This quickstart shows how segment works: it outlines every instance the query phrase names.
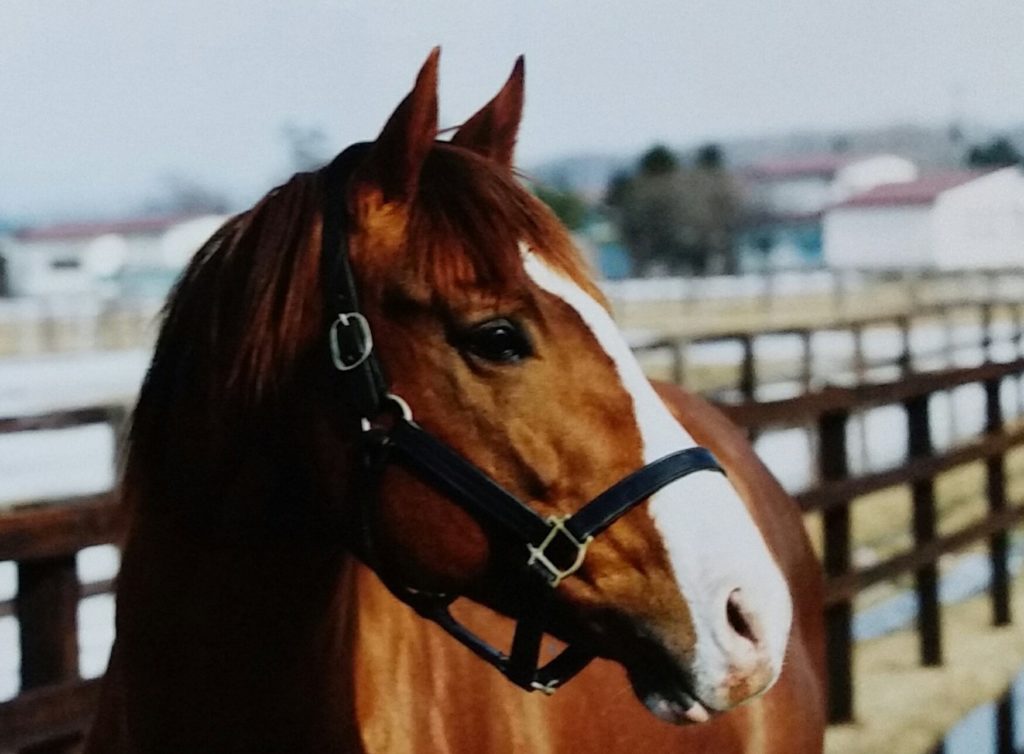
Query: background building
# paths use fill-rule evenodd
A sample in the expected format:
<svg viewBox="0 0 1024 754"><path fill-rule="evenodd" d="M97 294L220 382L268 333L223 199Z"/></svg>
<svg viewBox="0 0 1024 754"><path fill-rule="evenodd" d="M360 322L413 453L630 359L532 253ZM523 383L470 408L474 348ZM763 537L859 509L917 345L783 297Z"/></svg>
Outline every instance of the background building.
<svg viewBox="0 0 1024 754"><path fill-rule="evenodd" d="M3 295L21 297L76 293L164 294L191 256L226 219L224 214L188 214L94 223L70 223L20 230L0 239L0 291Z"/></svg>
<svg viewBox="0 0 1024 754"><path fill-rule="evenodd" d="M987 173L966 171L937 174L914 181L883 185L850 197L832 207L824 215L824 251L827 265L840 268L926 268L953 269L969 267L1012 267L1024 264L1024 174L1015 166Z"/></svg>
<svg viewBox="0 0 1024 754"><path fill-rule="evenodd" d="M826 154L814 156L764 160L755 163L740 173L748 213L738 241L740 256L746 268L773 268L820 264L822 260L822 216L827 207L879 185L915 180L919 170L912 160L890 154L862 155Z"/></svg>

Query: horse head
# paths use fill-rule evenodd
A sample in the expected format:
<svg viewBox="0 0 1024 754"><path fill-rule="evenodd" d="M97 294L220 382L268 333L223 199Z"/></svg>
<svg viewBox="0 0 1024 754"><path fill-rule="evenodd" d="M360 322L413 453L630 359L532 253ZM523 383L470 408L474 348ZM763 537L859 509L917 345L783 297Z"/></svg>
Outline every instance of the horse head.
<svg viewBox="0 0 1024 754"><path fill-rule="evenodd" d="M367 311L393 391L410 403L417 421L545 517L569 515L620 479L667 454L696 444L658 399L609 315L608 306L585 270L568 234L516 180L511 163L523 102L523 67L521 59L500 93L457 131L449 143L437 143L437 53L426 62L411 93L392 115L350 184L351 252ZM581 635L627 667L639 695L653 711L668 718L701 717L700 707L722 710L767 688L779 674L790 622L790 598L782 577L739 495L721 474L703 470L659 490L593 542L579 572L559 585L554 629L568 640ZM514 612L515 595L507 595L504 563L521 552L504 546L478 520L416 476L396 468L383 474L373 525L406 580L421 589L454 590Z"/></svg>
<svg viewBox="0 0 1024 754"><path fill-rule="evenodd" d="M669 454L697 446L645 379L565 228L521 184L511 166L523 102L522 60L500 92L446 142L437 140L437 50L421 69L413 89L351 167L336 209L346 216L342 231L376 361L417 424L547 521L571 515L620 480ZM162 411L147 395L178 393L192 402L195 430L177 449L193 461L189 483L199 484L212 457L220 469L246 466L248 472L233 492L263 484L343 522L349 547L364 554L367 531L381 569L414 592L463 594L515 617L530 606L514 577L528 551L402 464L386 464L367 486L359 448L360 418L339 394L324 354L333 316L323 294L324 175L300 175L224 228L197 256L172 302L149 380L163 380L161 390L144 390L134 432L160 432ZM739 493L719 471L701 470L656 489L589 543L577 569L551 589L547 630L623 664L639 697L658 717L675 722L699 721L761 693L777 680L788 640L792 609L785 581ZM173 354L163 341L187 339ZM159 473L145 483L161 485Z"/></svg>

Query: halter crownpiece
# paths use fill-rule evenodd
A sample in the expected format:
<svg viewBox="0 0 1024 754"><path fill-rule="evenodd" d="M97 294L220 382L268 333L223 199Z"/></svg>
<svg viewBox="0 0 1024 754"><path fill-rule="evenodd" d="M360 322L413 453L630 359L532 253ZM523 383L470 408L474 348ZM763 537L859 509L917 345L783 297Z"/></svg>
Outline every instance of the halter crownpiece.
<svg viewBox="0 0 1024 754"><path fill-rule="evenodd" d="M523 562L514 575L530 600L518 616L511 650L507 655L493 647L456 620L448 609L458 596L418 591L394 578L373 547L372 529L364 512L365 545L360 556L375 571L394 596L434 622L521 688L551 693L578 673L596 656L583 647L572 644L544 666L538 664L541 641L547 627L548 602L559 584L582 567L591 542L613 523L666 485L697 471L725 472L706 448L693 447L667 455L631 473L571 515L543 518L476 466L415 422L411 408L401 397L391 394L375 351L370 323L361 312L348 247L346 195L351 175L371 145L366 142L350 146L322 170L324 193L321 266L330 321L327 336L330 360L339 377L344 394L360 421L365 458L377 470L393 462L402 465L512 542L523 547Z"/></svg>

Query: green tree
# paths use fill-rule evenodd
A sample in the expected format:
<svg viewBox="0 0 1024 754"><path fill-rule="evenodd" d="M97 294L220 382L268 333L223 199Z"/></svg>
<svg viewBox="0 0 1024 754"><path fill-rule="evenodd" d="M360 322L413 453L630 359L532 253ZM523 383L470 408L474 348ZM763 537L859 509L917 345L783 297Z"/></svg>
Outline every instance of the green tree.
<svg viewBox="0 0 1024 754"><path fill-rule="evenodd" d="M689 222L693 226L698 245L706 259L706 264L719 272L733 275L739 271L735 250L735 233L739 223L741 211L740 192L726 168L722 149L716 144L706 144L699 148L695 162L695 168L689 172L685 195Z"/></svg>
<svg viewBox="0 0 1024 754"><path fill-rule="evenodd" d="M616 171L612 176L606 189L604 201L607 206L613 208L621 208L627 200L632 186L632 174L628 171Z"/></svg>
<svg viewBox="0 0 1024 754"><path fill-rule="evenodd" d="M719 145L707 144L698 149L693 166L686 166L664 145L656 145L642 155L633 174L616 174L610 183L606 195L606 203L614 210L622 238L629 249L637 269L644 272L657 265L674 272L703 274L709 271L734 272L736 267L733 250L735 229L739 214L738 192L724 165L724 158Z"/></svg>
<svg viewBox="0 0 1024 754"><path fill-rule="evenodd" d="M667 175L676 172L679 168L679 161L673 152L664 145L656 145L643 154L639 163L639 172L643 175L648 176Z"/></svg>
<svg viewBox="0 0 1024 754"><path fill-rule="evenodd" d="M588 207L585 201L576 193L567 189L561 189L539 184L534 186L534 193L541 201L545 203L567 228L574 231L582 228L586 220L588 212Z"/></svg>
<svg viewBox="0 0 1024 754"><path fill-rule="evenodd" d="M723 169L724 165L724 160L721 148L716 144L705 144L698 149L696 159L696 165L698 169L706 170L710 171Z"/></svg>
<svg viewBox="0 0 1024 754"><path fill-rule="evenodd" d="M969 149L966 160L969 167L974 168L996 168L1024 164L1024 156L1007 137L997 137L984 144L976 145Z"/></svg>

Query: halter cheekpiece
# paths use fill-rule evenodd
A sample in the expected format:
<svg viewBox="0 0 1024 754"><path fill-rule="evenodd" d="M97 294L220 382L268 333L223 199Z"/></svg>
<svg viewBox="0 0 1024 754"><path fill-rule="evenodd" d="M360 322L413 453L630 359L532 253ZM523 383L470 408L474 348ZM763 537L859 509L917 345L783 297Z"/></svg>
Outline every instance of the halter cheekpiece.
<svg viewBox="0 0 1024 754"><path fill-rule="evenodd" d="M329 356L345 396L360 419L365 459L376 469L390 463L400 464L437 489L510 542L522 547L522 565L512 575L526 592L528 608L519 613L511 649L507 655L487 643L454 618L449 608L458 596L419 591L397 581L371 552L360 553L395 596L438 625L521 688L551 693L578 673L595 657L590 651L574 643L542 667L539 663L540 644L547 626L548 603L556 587L583 565L590 543L616 520L668 484L697 471L724 472L707 448L693 447L664 456L625 477L571 515L543 518L469 461L416 423L411 409L401 397L391 394L375 351L370 323L360 311L356 283L349 258L346 202L349 179L372 145L363 142L349 147L322 171L324 190L321 266L330 321L327 333ZM377 421L388 414L388 422Z"/></svg>

